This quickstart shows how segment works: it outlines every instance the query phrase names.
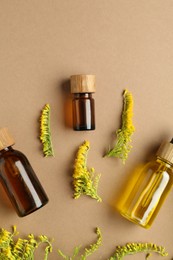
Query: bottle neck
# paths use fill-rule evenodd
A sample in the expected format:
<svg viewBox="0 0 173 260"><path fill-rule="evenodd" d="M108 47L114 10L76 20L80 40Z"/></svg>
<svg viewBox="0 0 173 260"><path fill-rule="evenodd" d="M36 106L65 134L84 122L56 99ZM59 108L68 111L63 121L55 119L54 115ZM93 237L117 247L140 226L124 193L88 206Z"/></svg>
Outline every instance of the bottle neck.
<svg viewBox="0 0 173 260"><path fill-rule="evenodd" d="M92 93L74 93L74 98L92 98Z"/></svg>
<svg viewBox="0 0 173 260"><path fill-rule="evenodd" d="M173 168L173 163L172 163L169 161L161 157L157 156L157 160L160 164L160 162L165 163L168 168Z"/></svg>
<svg viewBox="0 0 173 260"><path fill-rule="evenodd" d="M0 151L0 155L1 155L9 151L13 151L13 150L12 146L10 146L5 148L1 150Z"/></svg>

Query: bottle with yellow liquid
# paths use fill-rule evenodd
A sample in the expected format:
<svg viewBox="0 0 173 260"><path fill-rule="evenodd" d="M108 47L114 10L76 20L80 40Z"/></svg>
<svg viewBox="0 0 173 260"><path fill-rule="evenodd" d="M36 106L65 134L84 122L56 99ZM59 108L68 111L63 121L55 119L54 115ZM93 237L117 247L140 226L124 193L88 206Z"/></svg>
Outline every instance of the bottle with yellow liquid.
<svg viewBox="0 0 173 260"><path fill-rule="evenodd" d="M168 194L172 187L173 181L173 138L170 142L162 143L156 155L156 160L150 162L145 165L138 168L133 174L125 190L121 196L118 202L117 207L118 211L126 218L131 221L145 228L149 228L154 220Z"/></svg>

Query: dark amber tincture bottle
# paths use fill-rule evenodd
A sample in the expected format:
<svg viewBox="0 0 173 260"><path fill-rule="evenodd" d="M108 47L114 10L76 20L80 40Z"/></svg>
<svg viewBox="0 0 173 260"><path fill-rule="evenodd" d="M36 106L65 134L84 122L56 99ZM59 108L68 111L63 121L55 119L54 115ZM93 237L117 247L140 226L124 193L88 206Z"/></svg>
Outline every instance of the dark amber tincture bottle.
<svg viewBox="0 0 173 260"><path fill-rule="evenodd" d="M25 216L31 213L45 205L48 201L48 198L39 181L37 177L28 160L24 154L12 148L12 145L14 145L14 139L10 134L7 128L1 128L0 131L0 180L8 196L18 215L21 217Z"/></svg>
<svg viewBox="0 0 173 260"><path fill-rule="evenodd" d="M95 75L74 75L72 76L71 77L71 94L72 92L74 96L73 103L73 129L76 130L94 130L95 128L95 105L94 100L92 97L92 93L96 92L95 91Z"/></svg>

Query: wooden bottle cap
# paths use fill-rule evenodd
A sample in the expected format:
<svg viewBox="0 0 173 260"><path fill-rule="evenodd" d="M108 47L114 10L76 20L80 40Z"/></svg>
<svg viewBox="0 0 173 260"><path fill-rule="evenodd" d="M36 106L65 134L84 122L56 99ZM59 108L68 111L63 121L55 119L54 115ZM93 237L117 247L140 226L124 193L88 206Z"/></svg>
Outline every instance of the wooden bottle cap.
<svg viewBox="0 0 173 260"><path fill-rule="evenodd" d="M173 144L168 142L163 142L165 143L162 143L157 152L157 156L158 156L171 163L173 163Z"/></svg>
<svg viewBox="0 0 173 260"><path fill-rule="evenodd" d="M15 144L15 142L13 138L10 133L9 134L8 128L0 128L0 150L4 150L3 149L13 145Z"/></svg>
<svg viewBox="0 0 173 260"><path fill-rule="evenodd" d="M96 91L95 82L95 75L72 75L71 78L71 93L94 93Z"/></svg>

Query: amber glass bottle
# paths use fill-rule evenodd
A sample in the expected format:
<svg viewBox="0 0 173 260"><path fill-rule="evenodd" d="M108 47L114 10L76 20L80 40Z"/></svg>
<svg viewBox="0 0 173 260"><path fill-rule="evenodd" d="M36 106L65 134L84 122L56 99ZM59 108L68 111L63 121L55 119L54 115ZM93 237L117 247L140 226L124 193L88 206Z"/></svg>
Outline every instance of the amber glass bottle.
<svg viewBox="0 0 173 260"><path fill-rule="evenodd" d="M71 76L71 94L72 92L74 96L73 103L73 129L76 130L94 130L95 128L95 107L94 100L92 97L92 93L96 92L95 91L95 76L93 75L75 75Z"/></svg>
<svg viewBox="0 0 173 260"><path fill-rule="evenodd" d="M172 187L173 183L173 139L170 143L168 142L162 144L159 149L157 153L156 160L150 162L145 165L138 168L133 173L132 177L129 182L123 193L122 193L117 205L119 211L124 217L133 222L145 228L149 228L153 222L163 203Z"/></svg>
<svg viewBox="0 0 173 260"><path fill-rule="evenodd" d="M48 198L39 181L37 177L28 160L24 154L12 148L12 145L14 145L14 139L10 134L7 128L1 128L0 131L0 180L8 196L18 215L21 217L25 216L42 207L48 202Z"/></svg>

